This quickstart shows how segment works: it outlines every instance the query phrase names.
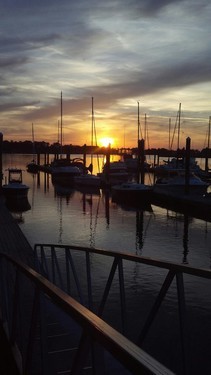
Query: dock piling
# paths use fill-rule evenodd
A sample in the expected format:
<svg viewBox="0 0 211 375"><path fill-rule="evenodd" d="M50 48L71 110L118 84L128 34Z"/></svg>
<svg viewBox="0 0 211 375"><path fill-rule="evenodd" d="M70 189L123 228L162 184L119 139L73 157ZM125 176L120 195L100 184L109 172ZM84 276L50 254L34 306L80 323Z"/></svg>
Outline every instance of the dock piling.
<svg viewBox="0 0 211 375"><path fill-rule="evenodd" d="M2 161L3 145L3 135L4 134L0 133L0 193L2 189L2 186L3 174L2 167Z"/></svg>

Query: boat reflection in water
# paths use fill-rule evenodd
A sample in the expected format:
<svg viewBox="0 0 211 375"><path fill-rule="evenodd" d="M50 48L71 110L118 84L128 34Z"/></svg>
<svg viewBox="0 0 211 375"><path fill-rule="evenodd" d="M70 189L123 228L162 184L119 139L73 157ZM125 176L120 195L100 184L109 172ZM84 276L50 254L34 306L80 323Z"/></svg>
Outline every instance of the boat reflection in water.
<svg viewBox="0 0 211 375"><path fill-rule="evenodd" d="M66 185L59 184L57 183L53 183L55 195L58 196L65 196L68 200L73 196L75 189L73 187Z"/></svg>
<svg viewBox="0 0 211 375"><path fill-rule="evenodd" d="M14 199L7 199L5 200L5 204L8 209L12 215L14 219L14 220L20 224L24 222L23 212L24 213L30 210L31 210L31 206L29 202L27 197L25 197L20 200Z"/></svg>

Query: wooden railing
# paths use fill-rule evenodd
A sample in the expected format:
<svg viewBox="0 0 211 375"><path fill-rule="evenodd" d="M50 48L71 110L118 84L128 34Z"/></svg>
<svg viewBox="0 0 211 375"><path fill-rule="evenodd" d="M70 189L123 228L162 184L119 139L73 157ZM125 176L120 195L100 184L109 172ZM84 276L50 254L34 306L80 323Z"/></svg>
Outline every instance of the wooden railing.
<svg viewBox="0 0 211 375"><path fill-rule="evenodd" d="M6 255L0 254L0 295L1 323L5 330L9 342L13 351L20 374L52 374L63 373L78 374L82 373L93 374L170 374L172 373L161 364L87 308L73 298L38 272L24 264ZM71 257L71 249L85 252L87 259L87 268L89 283L89 292L91 298L90 254L95 253L115 257L110 276L100 305L99 316L102 313L114 271L118 267L122 286L122 259L133 260L130 256L88 249L78 248L69 246L64 248L67 258L73 272L79 288L80 280L74 269ZM49 245L35 245L36 254L40 249L42 258L41 267L45 274L48 267L48 261L44 250L49 247L52 254L52 265L53 279L57 279L56 268L59 275L59 267L56 254L56 247ZM60 350L54 348L49 341L54 336L57 345L62 336L62 342L68 345L66 349ZM69 367L65 370L57 367L67 363ZM59 330L56 335L53 331L56 325ZM67 358L61 357L64 353L67 353ZM60 282L63 276L60 274ZM71 276L67 273L67 279ZM122 299L125 293L122 291ZM176 271L172 269L171 274ZM59 247L60 252L63 247Z"/></svg>
<svg viewBox="0 0 211 375"><path fill-rule="evenodd" d="M153 324L157 318L161 309L165 303L167 292L171 293L171 299L175 299L178 321L178 330L180 333L179 345L175 343L175 347L179 346L179 354L177 362L181 362L181 374L190 374L188 354L190 345L187 324L187 320L185 286L195 285L199 286L199 280L207 283L210 287L211 271L208 269L199 269L183 264L177 264L170 262L119 252L108 251L100 249L94 249L77 246L69 246L46 244L37 244L35 247L36 258L39 271L55 284L56 284L98 316L104 318L125 336L130 337L131 335L127 328L128 321L127 312L130 308L127 299L128 294L132 293L132 288L134 288L134 282L128 283L128 277L135 277L130 266L134 264L137 269L136 278L138 274L137 286L144 288L143 279L148 283L154 284L153 295L157 294L154 299L150 299L150 307L146 316L144 317L145 321L141 326L137 319L136 335L133 339L134 344L142 348L152 330ZM119 291L119 296L120 316L116 317L116 322L110 322L108 317L110 309L109 299L112 294L114 287L115 289L113 301L118 305L117 294L117 288ZM147 301L144 298L141 300L139 295L136 296L140 299L140 304L147 305ZM164 337L168 332L168 328L163 333ZM158 347L159 349L159 339L156 337ZM135 319L132 314L129 319ZM166 360L168 355L166 350ZM119 323L121 320L121 328Z"/></svg>

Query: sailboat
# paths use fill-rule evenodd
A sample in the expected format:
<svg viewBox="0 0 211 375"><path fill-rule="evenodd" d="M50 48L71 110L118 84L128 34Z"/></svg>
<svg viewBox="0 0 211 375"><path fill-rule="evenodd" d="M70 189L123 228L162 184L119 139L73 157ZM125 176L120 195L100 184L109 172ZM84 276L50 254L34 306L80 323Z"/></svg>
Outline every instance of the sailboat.
<svg viewBox="0 0 211 375"><path fill-rule="evenodd" d="M112 186L112 199L117 202L122 202L134 205L147 205L150 203L152 194L152 186L144 184L144 173L141 179L141 184L139 181L140 168L139 167L141 156L139 155L144 154L144 140L139 140L140 127L139 116L139 101L138 104L138 150L139 154L137 164L137 182L126 182L119 185ZM142 156L142 165L144 164L143 155Z"/></svg>
<svg viewBox="0 0 211 375"><path fill-rule="evenodd" d="M93 169L93 152L94 138L94 134L96 134L95 129L94 109L94 100L92 96L92 112L91 131L91 163L88 169L89 169L90 173L87 173L87 171L79 176L75 176L74 180L76 185L80 186L95 187L100 188L101 184L101 180L99 176L95 175L92 173Z"/></svg>
<svg viewBox="0 0 211 375"><path fill-rule="evenodd" d="M172 158L170 159L172 160L163 160L163 164L154 167L153 170L154 174L162 178L167 176L169 177L176 176L180 175L185 172L186 158L185 156L179 156L180 144L181 119L181 104L180 102L176 120L176 121L172 138L171 143L169 142L169 150L172 150L175 133L177 127L177 156ZM201 169L196 160L194 157L191 157L189 161L189 166L190 172L201 178L206 178L206 172ZM170 141L170 129L169 131L169 139Z"/></svg>
<svg viewBox="0 0 211 375"><path fill-rule="evenodd" d="M50 165L50 170L52 177L52 183L70 184L74 183L74 179L76 176L80 176L84 171L84 166L83 162L77 159L78 160L71 160L70 158L66 157L67 158L62 158L62 154L63 132L63 116L62 95L62 91L61 94L61 112L60 133L60 144L61 150L60 157L54 159Z"/></svg>
<svg viewBox="0 0 211 375"><path fill-rule="evenodd" d="M134 173L138 172L137 171L138 165L138 157L133 157L133 155L131 154L125 153L123 157L125 163L129 172ZM144 139L146 140L147 136L147 116L145 113L144 135ZM151 165L151 164L145 161L144 162L144 168L145 172L149 172ZM138 103L138 136L137 140L139 140L140 131L140 127L139 110L139 101Z"/></svg>
<svg viewBox="0 0 211 375"><path fill-rule="evenodd" d="M26 167L28 172L33 173L37 173L39 171L39 167L37 163L36 164L35 155L35 149L34 132L34 127L32 122L32 137L33 153L33 158L31 162L29 163L28 163Z"/></svg>

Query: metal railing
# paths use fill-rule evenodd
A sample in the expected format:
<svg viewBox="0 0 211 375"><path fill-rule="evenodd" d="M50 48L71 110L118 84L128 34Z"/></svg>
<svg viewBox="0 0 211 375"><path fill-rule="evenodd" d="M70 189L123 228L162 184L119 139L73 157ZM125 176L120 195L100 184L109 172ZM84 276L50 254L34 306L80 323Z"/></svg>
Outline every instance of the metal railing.
<svg viewBox="0 0 211 375"><path fill-rule="evenodd" d="M63 374L67 373L74 374L129 374L171 374L171 372L158 362L91 311L33 269L22 263L4 254L0 254L0 297L1 321L16 359L19 374ZM130 256L88 249L74 248L78 252L85 251L86 259L89 295L91 299L91 280L90 267L91 261L90 257L91 253L107 255L115 257L110 276L98 312L100 316L102 314L115 269L119 268L120 283L123 287L122 270L122 259L132 260ZM52 279L56 282L57 274L61 282L64 276L59 272L58 260L54 246L49 245L52 256ZM66 261L70 264L79 292L80 284L71 255L71 247L65 247ZM41 250L41 265L44 270L45 276L47 276L48 260L44 251L49 246L35 245L36 253ZM57 345L60 339L68 345L67 349L59 350L54 348L49 340L54 337ZM68 365L68 370L59 368L65 361ZM67 270L67 285L69 288L70 274ZM122 303L124 299L124 291L121 289ZM67 358L61 357L67 352ZM57 327L57 333L52 331Z"/></svg>
<svg viewBox="0 0 211 375"><path fill-rule="evenodd" d="M194 279L193 284L198 286L198 279L208 282L210 287L211 271L209 269L199 269L182 264L174 263L120 252L106 251L101 249L93 249L78 246L64 246L65 245L37 244L35 245L36 262L40 272L55 284L56 284L76 299L99 317L103 317L109 323L125 335L129 337L131 336L130 330L127 328L128 321L137 319L135 323L135 336L132 337L133 342L143 348L146 341L158 316L160 311L164 307L168 292L170 293L170 299L175 299L178 313L178 330L180 333L179 347L181 365L180 365L180 373L187 374L192 372L189 370L189 338L188 324L187 323L187 297L185 293L185 286L192 285L192 279ZM142 300L139 294L136 299L140 299L139 304L142 304L142 310L145 310L145 305L149 302L150 308L148 309L147 314L143 315L142 324L139 324L138 319L130 315L129 319L127 317L127 311L135 308L128 306L128 294L132 293L134 287L134 281L131 283L128 282L128 278L134 278L134 270L131 268L131 263L136 267L136 286L143 288L142 292L147 290L148 285L144 285L149 283L149 275L151 275L152 290L153 290L153 298L145 293ZM113 316L109 316L112 304L119 302L121 319L119 316L113 321ZM117 299L117 289L119 290L119 300ZM159 341L156 336L157 345L159 347ZM113 299L112 298L113 289L115 289ZM168 356L166 351L166 358L168 363ZM206 285L201 287L206 289ZM112 301L110 305L110 297ZM168 329L164 332L165 335ZM121 327L119 322L121 320ZM179 362L177 357L176 361Z"/></svg>

